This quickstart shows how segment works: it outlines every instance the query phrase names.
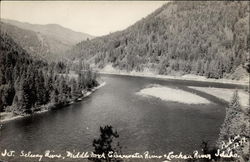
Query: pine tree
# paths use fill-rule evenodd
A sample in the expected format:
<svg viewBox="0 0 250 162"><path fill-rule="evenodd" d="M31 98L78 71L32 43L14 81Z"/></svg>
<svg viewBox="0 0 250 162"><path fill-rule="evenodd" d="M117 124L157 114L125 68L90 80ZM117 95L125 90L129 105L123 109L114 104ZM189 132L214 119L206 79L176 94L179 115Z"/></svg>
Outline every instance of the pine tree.
<svg viewBox="0 0 250 162"><path fill-rule="evenodd" d="M24 79L22 78L20 82L20 95L18 99L18 105L20 113L31 113L32 101L30 86L28 80L24 78Z"/></svg>
<svg viewBox="0 0 250 162"><path fill-rule="evenodd" d="M235 90L231 99L230 103L229 104L229 108L234 110L238 112L242 111L241 108L239 100L241 99L239 99L238 90Z"/></svg>
<svg viewBox="0 0 250 162"><path fill-rule="evenodd" d="M218 142L228 140L229 137L233 137L237 135L240 135L243 131L241 126L239 126L239 123L241 123L242 117L242 112L241 107L239 101L238 91L236 89L235 91L230 102L228 107L226 109L226 115L220 131L220 136Z"/></svg>
<svg viewBox="0 0 250 162"><path fill-rule="evenodd" d="M116 148L114 148L112 144L113 144L113 140L114 138L118 138L119 136L117 132L118 131L114 131L112 126L106 125L108 126L102 127L100 127L100 134L101 132L99 139L94 139L93 141L93 145L95 150L94 153L97 154L101 155L103 154L105 155L105 159L106 161L110 161L112 159L108 157L109 152L113 152L117 151ZM97 159L96 161L102 161ZM117 147L119 144L118 142Z"/></svg>
<svg viewBox="0 0 250 162"><path fill-rule="evenodd" d="M37 100L36 103L37 105L41 105L46 103L46 97L45 99L46 91L46 90L44 86L45 84L44 77L41 71L40 71L36 77L37 78L35 84Z"/></svg>
<svg viewBox="0 0 250 162"><path fill-rule="evenodd" d="M69 85L70 83L70 88L71 98L73 98L73 99L78 97L77 90L77 84L75 79L73 77L71 80L70 78L70 82Z"/></svg>

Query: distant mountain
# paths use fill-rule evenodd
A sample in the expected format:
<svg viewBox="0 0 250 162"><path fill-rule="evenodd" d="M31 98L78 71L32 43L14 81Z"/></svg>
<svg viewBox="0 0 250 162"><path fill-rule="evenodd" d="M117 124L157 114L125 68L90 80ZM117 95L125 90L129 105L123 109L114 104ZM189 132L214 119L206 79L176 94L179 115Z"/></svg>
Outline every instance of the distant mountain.
<svg viewBox="0 0 250 162"><path fill-rule="evenodd" d="M48 60L56 58L60 58L63 53L77 43L84 40L94 38L91 35L83 33L73 31L56 24L40 25L20 22L18 21L3 19L0 20L4 23L1 23L1 28L5 30L8 34L26 50L29 52L34 52L36 53L31 55L40 55ZM26 39L25 43L23 39Z"/></svg>
<svg viewBox="0 0 250 162"><path fill-rule="evenodd" d="M32 56L38 58L51 58L56 59L53 57L55 57L50 51L49 45L47 41L44 41L43 36L42 36L38 33L28 30L22 29L12 25L6 23L2 23L1 21L0 25L1 29L1 33L5 33L9 35L10 37L24 49Z"/></svg>
<svg viewBox="0 0 250 162"><path fill-rule="evenodd" d="M249 30L249 2L243 1L177 1L167 3L145 18L139 21L125 30L113 33L102 37L98 37L91 40L83 41L72 48L69 52L72 60L81 58L91 63L97 67L102 68L110 64L117 69L131 71L151 71L158 74L194 74L207 76L209 78L221 78L233 72L240 66L248 61L250 39Z"/></svg>

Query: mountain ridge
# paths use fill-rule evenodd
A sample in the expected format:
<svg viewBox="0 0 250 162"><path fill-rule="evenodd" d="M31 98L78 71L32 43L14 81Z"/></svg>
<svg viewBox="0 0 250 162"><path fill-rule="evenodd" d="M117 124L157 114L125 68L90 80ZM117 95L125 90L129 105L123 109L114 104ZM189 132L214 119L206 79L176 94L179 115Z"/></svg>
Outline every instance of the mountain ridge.
<svg viewBox="0 0 250 162"><path fill-rule="evenodd" d="M18 21L12 20L1 19L1 30L7 33L26 50L32 55L37 57L37 56L45 59L50 62L52 58L53 60L60 59L64 57L63 55L65 51L69 49L74 45L82 40L89 39L90 35L86 35L79 32L75 32L72 30L61 26L57 24L40 25L27 23L23 23Z"/></svg>
<svg viewBox="0 0 250 162"><path fill-rule="evenodd" d="M42 32L39 30L50 30L45 28L49 27L53 27L59 29L61 28L62 29L66 31L67 30L81 35L82 38L76 41L81 41L87 39L87 38L91 39L95 37L89 34L77 31L74 31L74 30L63 26L58 24L53 23L45 24L35 24L27 22L23 22L15 20L9 19L3 19L2 17L1 21L9 24L14 25L23 29L25 29L37 32Z"/></svg>
<svg viewBox="0 0 250 162"><path fill-rule="evenodd" d="M169 2L146 17L140 20L126 29L87 41L80 42L69 51L67 53L71 54L71 60L82 58L91 63L96 67L101 69L110 63L115 68L120 70L137 71L152 70L159 74L171 74L176 72L180 72L184 74L195 74L205 76L209 78L221 78L233 72L240 66L249 60L248 54L250 38L249 33L249 9L248 2L231 2L227 1L221 2L191 2Z"/></svg>

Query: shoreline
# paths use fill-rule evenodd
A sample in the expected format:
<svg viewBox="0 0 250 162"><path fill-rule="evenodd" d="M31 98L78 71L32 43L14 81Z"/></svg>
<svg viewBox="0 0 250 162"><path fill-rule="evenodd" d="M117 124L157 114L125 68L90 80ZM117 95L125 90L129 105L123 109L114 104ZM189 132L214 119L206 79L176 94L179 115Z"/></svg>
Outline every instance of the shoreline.
<svg viewBox="0 0 250 162"><path fill-rule="evenodd" d="M204 76L200 76L191 74L180 76L162 75L150 73L132 72L111 72L103 71L99 70L101 71L96 71L100 74L118 75L127 76L142 77L153 78L167 80L167 79L174 80L183 80L190 81L207 82L215 83L228 84L233 84L247 86L249 85L249 81L242 81L226 79L219 79L205 78Z"/></svg>
<svg viewBox="0 0 250 162"><path fill-rule="evenodd" d="M0 117L2 118L2 116L6 115L7 117L3 119L2 119L0 119L0 124L2 124L2 123L18 119L25 117L31 116L31 115L35 114L39 114L47 112L51 109L49 109L51 103L49 103L45 105L40 106L43 107L47 107L44 109L42 109L38 111L36 111L32 114L16 115L15 115L11 112L2 112L0 113ZM83 99L89 96L97 90L102 87L105 86L106 82L102 82L101 84L96 87L95 87L89 91L85 94L84 93L83 97L78 98L77 101L72 101L69 103L65 105L63 105L63 107L69 105L70 105L74 103L82 101Z"/></svg>

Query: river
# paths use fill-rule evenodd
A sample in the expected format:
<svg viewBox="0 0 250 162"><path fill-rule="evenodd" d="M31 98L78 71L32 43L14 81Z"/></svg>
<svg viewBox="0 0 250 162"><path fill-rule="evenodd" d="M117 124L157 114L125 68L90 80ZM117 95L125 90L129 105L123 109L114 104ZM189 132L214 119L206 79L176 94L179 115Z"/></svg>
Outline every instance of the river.
<svg viewBox="0 0 250 162"><path fill-rule="evenodd" d="M176 151L191 152L196 149L200 150L202 140L209 141L210 145L214 143L218 137L219 130L225 115L225 104L214 97L203 93L198 94L214 102L210 104L202 105L189 105L163 101L159 99L150 97L145 97L135 94L149 84L158 84L176 87L190 91L186 86L201 86L205 87L209 86L227 88L235 88L236 85L203 82L175 80L168 80L164 81L159 79L127 76L102 75L102 79L106 82L105 86L99 89L91 95L82 101L60 109L15 120L9 122L3 123L0 134L0 151L7 149L18 151L23 150L37 152L43 152L48 149L57 152L64 152L65 150L88 151L93 151L92 140L100 136L99 129L100 126L111 125L116 129L119 135L118 141L122 147L122 153L129 153L150 151L159 154L171 151Z"/></svg>

